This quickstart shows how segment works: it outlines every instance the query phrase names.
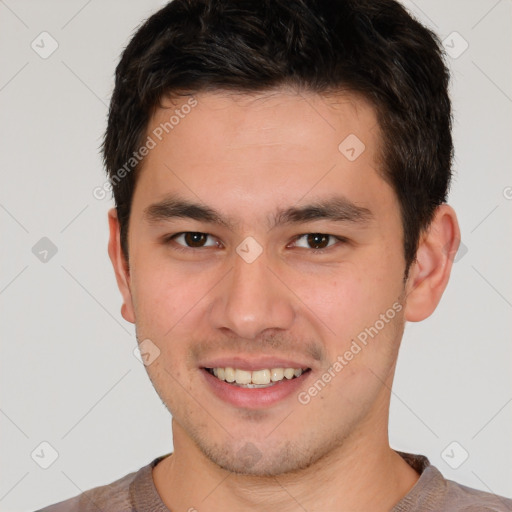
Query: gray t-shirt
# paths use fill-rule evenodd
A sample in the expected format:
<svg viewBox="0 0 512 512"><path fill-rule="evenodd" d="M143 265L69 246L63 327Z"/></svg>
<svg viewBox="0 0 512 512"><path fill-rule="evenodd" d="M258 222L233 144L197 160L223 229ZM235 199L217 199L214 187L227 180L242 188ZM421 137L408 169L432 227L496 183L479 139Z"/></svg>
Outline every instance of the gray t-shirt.
<svg viewBox="0 0 512 512"><path fill-rule="evenodd" d="M412 467L420 474L420 478L408 494L398 502L390 512L497 512L512 511L512 500L489 493L475 490L446 479L424 456L397 452ZM132 473L110 484L92 489L70 499L42 509L38 512L171 512L163 503L155 487L152 477L152 468L170 453L154 459L151 463Z"/></svg>

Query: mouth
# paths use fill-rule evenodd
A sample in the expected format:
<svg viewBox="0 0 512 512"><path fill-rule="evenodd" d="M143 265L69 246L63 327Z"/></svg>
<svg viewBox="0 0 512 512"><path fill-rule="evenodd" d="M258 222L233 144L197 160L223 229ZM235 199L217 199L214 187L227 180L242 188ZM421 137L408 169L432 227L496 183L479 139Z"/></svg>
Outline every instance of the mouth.
<svg viewBox="0 0 512 512"><path fill-rule="evenodd" d="M312 370L309 368L274 368L255 370L251 371L228 367L217 367L215 368L204 368L206 371L219 380L235 386L250 389L257 389L271 387L286 381L295 379Z"/></svg>
<svg viewBox="0 0 512 512"><path fill-rule="evenodd" d="M231 367L201 367L201 373L209 390L220 400L238 408L255 409L261 409L268 408L281 402L293 395L299 393L301 388L305 388L312 373L311 368L263 368L250 371Z"/></svg>

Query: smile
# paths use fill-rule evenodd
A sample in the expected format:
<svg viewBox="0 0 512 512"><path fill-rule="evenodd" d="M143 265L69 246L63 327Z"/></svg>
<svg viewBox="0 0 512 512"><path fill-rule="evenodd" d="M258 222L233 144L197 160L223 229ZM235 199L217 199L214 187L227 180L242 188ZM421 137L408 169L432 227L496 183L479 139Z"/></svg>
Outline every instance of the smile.
<svg viewBox="0 0 512 512"><path fill-rule="evenodd" d="M240 387L251 388L261 388L273 386L278 382L285 380L290 380L299 377L310 369L294 368L281 368L263 369L250 371L228 367L224 368L219 367L217 368L205 368L208 372L216 377L220 380Z"/></svg>

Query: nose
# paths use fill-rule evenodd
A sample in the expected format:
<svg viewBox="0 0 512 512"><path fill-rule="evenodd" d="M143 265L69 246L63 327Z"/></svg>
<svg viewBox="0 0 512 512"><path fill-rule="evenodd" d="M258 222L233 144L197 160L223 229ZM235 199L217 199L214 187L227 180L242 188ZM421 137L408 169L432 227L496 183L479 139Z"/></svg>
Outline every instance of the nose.
<svg viewBox="0 0 512 512"><path fill-rule="evenodd" d="M245 339L255 339L268 329L286 330L292 326L295 318L295 311L293 307L291 293L276 276L274 271L269 267L268 260L263 252L255 261L249 263L235 254L233 267L222 282L222 286L216 287L214 299L210 311L212 327L225 331L229 330L232 334Z"/></svg>

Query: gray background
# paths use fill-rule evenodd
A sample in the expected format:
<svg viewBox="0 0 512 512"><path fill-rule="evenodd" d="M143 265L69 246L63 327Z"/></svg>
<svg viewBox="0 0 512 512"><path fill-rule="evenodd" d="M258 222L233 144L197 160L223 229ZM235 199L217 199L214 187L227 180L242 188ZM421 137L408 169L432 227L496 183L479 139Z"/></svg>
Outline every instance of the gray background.
<svg viewBox="0 0 512 512"><path fill-rule="evenodd" d="M137 25L164 2L150 1L74 0L70 1L0 0L0 126L2 186L0 190L1 254L0 297L2 335L0 417L1 440L0 511L26 511L70 497L86 489L109 482L141 467L157 456L172 451L171 419L152 387L143 366L134 355L134 328L119 315L121 301L106 250L109 198L97 200L92 190L105 182L99 151L117 59ZM458 212L464 245L455 264L450 285L435 315L420 324L408 324L399 361L391 409L390 435L393 448L427 455L446 477L477 488L512 497L512 347L511 338L512 288L511 263L512 203L511 145L512 139L511 0L414 1L403 2L420 19L447 41L453 78L452 87L455 115L456 171L450 201ZM46 30L59 45L55 52L44 59L31 47L32 41L40 53L51 49L52 40L39 34ZM53 451L43 441L50 443L59 456L46 470L39 466L51 462ZM58 248L54 256L46 241L38 242L45 236Z"/></svg>

